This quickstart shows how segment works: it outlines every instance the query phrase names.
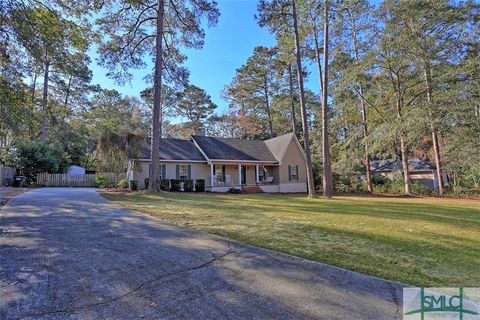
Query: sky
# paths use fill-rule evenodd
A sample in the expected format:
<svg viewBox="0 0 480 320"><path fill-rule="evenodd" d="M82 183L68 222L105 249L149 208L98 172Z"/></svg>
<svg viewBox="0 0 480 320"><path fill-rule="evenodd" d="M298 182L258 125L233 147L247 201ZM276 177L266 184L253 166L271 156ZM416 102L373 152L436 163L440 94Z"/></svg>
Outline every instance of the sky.
<svg viewBox="0 0 480 320"><path fill-rule="evenodd" d="M220 13L218 24L214 27L205 29L206 33L204 46L201 50L187 49L183 51L189 56L184 65L190 70L190 83L204 89L212 98L213 102L218 105L217 113L221 113L226 110L227 104L221 97L221 91L234 77L236 69L242 66L253 52L254 47L259 45L268 46L274 45L275 39L266 29L260 28L254 18L258 0L217 0ZM149 73L149 69L141 70L133 70L133 79L130 84L126 84L122 86L115 85L114 81L106 76L107 71L92 61L93 84L100 84L103 88L115 89L125 95L138 96L140 91L149 86L142 78ZM96 61L97 54L92 52L94 59ZM318 91L316 87L311 89Z"/></svg>

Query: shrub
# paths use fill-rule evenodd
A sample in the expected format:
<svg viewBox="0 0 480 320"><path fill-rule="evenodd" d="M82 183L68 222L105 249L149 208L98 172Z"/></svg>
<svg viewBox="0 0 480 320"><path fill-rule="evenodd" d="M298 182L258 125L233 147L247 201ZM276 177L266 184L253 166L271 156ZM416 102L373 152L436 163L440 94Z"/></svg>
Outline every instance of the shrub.
<svg viewBox="0 0 480 320"><path fill-rule="evenodd" d="M49 173L66 173L71 162L70 157L64 150L62 147L35 141L18 143L6 157L5 161L7 166L9 166L17 168L20 174L25 176L28 184L36 181L36 177L38 173L46 172Z"/></svg>
<svg viewBox="0 0 480 320"><path fill-rule="evenodd" d="M205 190L205 180L203 179L197 179L199 180L195 180L195 191L198 192L204 192Z"/></svg>
<svg viewBox="0 0 480 320"><path fill-rule="evenodd" d="M185 180L183 181L184 183L184 191L187 192L192 192L193 190L193 180Z"/></svg>
<svg viewBox="0 0 480 320"><path fill-rule="evenodd" d="M124 178L122 179L121 179L117 182L117 186L120 188L126 188L128 184L127 180L128 179Z"/></svg>
<svg viewBox="0 0 480 320"><path fill-rule="evenodd" d="M145 178L144 181L145 189L148 189L149 185L149 178Z"/></svg>
<svg viewBox="0 0 480 320"><path fill-rule="evenodd" d="M134 191L138 190L138 181L136 180L130 180L130 189Z"/></svg>
<svg viewBox="0 0 480 320"><path fill-rule="evenodd" d="M229 188L227 192L233 194L239 194L243 192L239 189L232 187L233 188Z"/></svg>
<svg viewBox="0 0 480 320"><path fill-rule="evenodd" d="M95 180L97 187L101 188L105 188L106 186L106 178L107 177L99 175L101 176L96 176Z"/></svg>
<svg viewBox="0 0 480 320"><path fill-rule="evenodd" d="M170 182L170 191L180 191L180 184L181 180L173 179L171 179Z"/></svg>
<svg viewBox="0 0 480 320"><path fill-rule="evenodd" d="M163 191L169 191L170 189L170 184L169 179L162 179L160 182L160 189Z"/></svg>

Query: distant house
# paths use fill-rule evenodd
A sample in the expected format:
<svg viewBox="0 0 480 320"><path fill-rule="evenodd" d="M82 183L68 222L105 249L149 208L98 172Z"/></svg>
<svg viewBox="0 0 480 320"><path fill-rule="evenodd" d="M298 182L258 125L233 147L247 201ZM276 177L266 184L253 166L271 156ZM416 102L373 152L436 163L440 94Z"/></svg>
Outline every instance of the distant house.
<svg viewBox="0 0 480 320"><path fill-rule="evenodd" d="M302 148L295 134L291 133L264 141L260 140L254 140L210 137L202 135L192 135L189 140L175 139L160 139L160 157L161 169L159 178L164 179L192 180L199 179L205 180L206 191L225 192L232 188L247 190L252 187L264 192L307 192L305 156ZM127 175L129 179L137 180L140 188L145 188L144 179L149 177L150 149L146 148L143 159L136 159L137 165L130 162Z"/></svg>
<svg viewBox="0 0 480 320"><path fill-rule="evenodd" d="M408 160L410 177L413 182L418 182L436 190L438 189L438 180L435 166L423 160L417 159ZM386 159L382 160L370 160L370 167L374 178L384 177L392 180L396 173L402 174L402 163L400 159ZM443 181L445 182L447 178L445 174L443 176Z"/></svg>

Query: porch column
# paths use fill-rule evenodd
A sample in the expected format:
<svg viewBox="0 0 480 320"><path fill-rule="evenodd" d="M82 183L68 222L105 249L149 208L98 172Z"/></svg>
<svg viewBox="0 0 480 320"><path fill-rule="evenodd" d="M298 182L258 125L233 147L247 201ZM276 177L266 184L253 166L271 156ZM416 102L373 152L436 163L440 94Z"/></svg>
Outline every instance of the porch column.
<svg viewBox="0 0 480 320"><path fill-rule="evenodd" d="M256 182L258 185L259 181L259 166L257 163L256 168Z"/></svg>
<svg viewBox="0 0 480 320"><path fill-rule="evenodd" d="M210 168L211 184L212 188L214 185L214 177L215 179L214 172L214 167L213 163L210 163Z"/></svg>
<svg viewBox="0 0 480 320"><path fill-rule="evenodd" d="M241 169L242 167L240 163L238 166L238 185L241 186L242 186L242 181L241 177L242 179Z"/></svg>

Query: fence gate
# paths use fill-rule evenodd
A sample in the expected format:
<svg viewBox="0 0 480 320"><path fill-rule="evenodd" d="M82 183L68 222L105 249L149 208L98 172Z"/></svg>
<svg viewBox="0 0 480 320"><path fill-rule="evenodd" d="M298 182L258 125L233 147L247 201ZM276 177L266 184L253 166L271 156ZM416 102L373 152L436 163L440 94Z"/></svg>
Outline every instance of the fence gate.
<svg viewBox="0 0 480 320"><path fill-rule="evenodd" d="M106 179L106 185L109 187L115 187L120 179L127 178L125 173L116 174L118 173L109 173L87 174L57 174L41 173L37 175L37 184L49 187L92 187L96 186L96 176L104 176Z"/></svg>

